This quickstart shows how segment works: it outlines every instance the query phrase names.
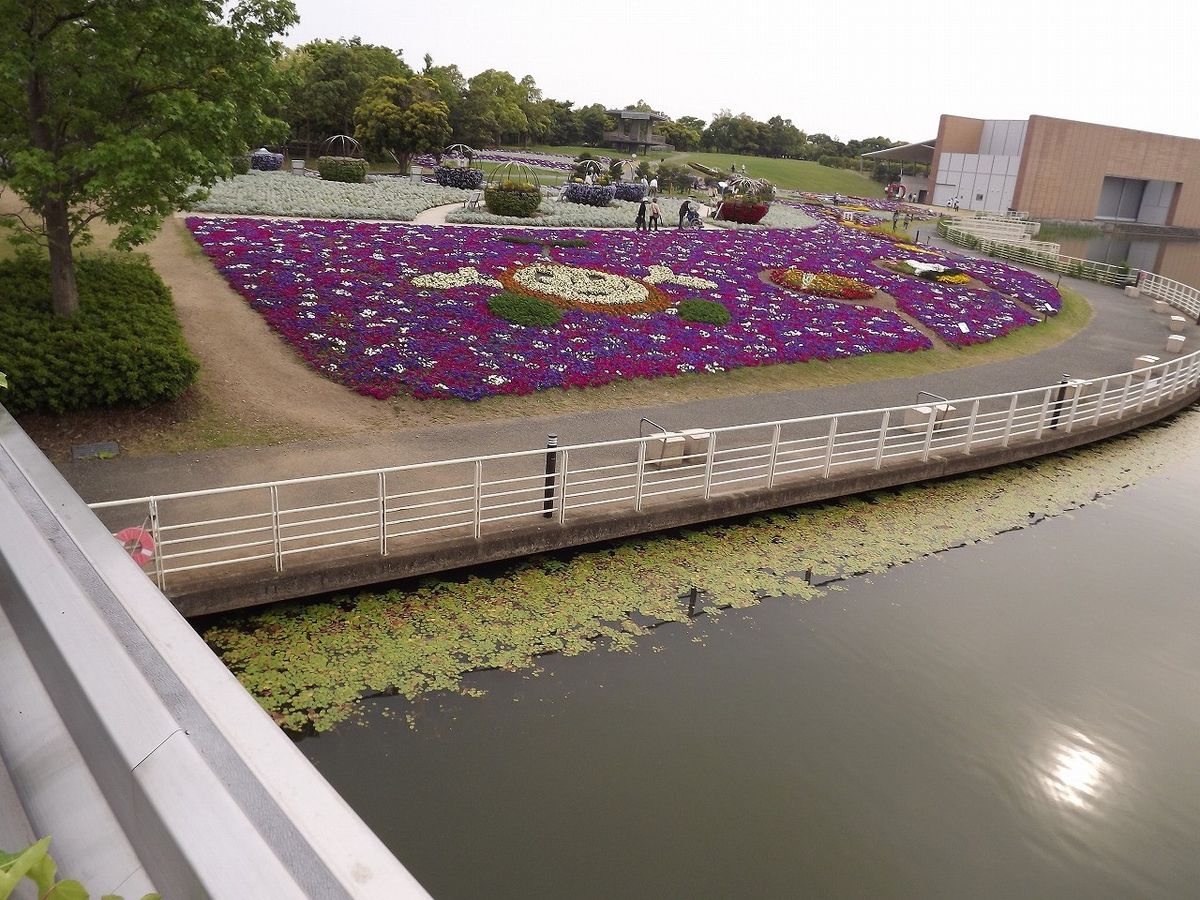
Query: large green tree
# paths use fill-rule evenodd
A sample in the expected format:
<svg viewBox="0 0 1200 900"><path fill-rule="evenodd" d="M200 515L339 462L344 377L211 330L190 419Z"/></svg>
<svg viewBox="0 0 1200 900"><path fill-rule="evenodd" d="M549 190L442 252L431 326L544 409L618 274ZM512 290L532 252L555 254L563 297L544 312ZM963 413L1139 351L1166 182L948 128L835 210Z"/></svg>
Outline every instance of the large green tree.
<svg viewBox="0 0 1200 900"><path fill-rule="evenodd" d="M384 46L365 44L357 36L350 39L312 41L288 52L280 63L280 69L288 80L289 99L286 116L296 138L310 144L338 134L351 134L354 126L354 111L361 102L367 88L376 79L385 76L409 76L413 70L401 59L401 53Z"/></svg>
<svg viewBox="0 0 1200 900"><path fill-rule="evenodd" d="M449 142L451 135L448 107L441 97L437 83L427 77L414 75L410 77L381 77L369 86L360 105L355 112L355 135L369 153L388 153L393 156L403 172L407 170L411 154L438 152Z"/></svg>
<svg viewBox="0 0 1200 900"><path fill-rule="evenodd" d="M163 219L194 193L195 185L207 186L230 171L230 156L284 127L262 113L270 99L277 37L297 20L291 0L242 0L231 5L214 0L0 0L0 175L33 213L14 217L27 233L49 248L53 310L67 316L79 306L71 247L96 218L118 226L118 246L129 246L151 237Z"/></svg>

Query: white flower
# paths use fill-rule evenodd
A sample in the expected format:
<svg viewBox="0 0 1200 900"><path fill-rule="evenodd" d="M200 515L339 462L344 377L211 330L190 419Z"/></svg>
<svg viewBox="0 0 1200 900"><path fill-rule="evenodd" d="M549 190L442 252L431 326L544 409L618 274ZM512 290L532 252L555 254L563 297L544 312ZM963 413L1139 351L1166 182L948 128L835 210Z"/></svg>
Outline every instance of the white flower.
<svg viewBox="0 0 1200 900"><path fill-rule="evenodd" d="M715 282L694 276L676 275L668 267L660 265L651 265L649 269L649 273L644 280L651 284L669 283L699 289L713 289L719 286Z"/></svg>
<svg viewBox="0 0 1200 900"><path fill-rule="evenodd" d="M412 279L412 284L420 288L446 289L478 285L482 285L499 288L500 284L497 280L481 274L473 267L461 267L454 272L433 273L417 276Z"/></svg>
<svg viewBox="0 0 1200 900"><path fill-rule="evenodd" d="M620 306L645 302L649 296L649 290L645 284L627 277L599 270L554 263L539 263L515 269L513 276L518 283L534 292L558 297L571 302L603 305Z"/></svg>

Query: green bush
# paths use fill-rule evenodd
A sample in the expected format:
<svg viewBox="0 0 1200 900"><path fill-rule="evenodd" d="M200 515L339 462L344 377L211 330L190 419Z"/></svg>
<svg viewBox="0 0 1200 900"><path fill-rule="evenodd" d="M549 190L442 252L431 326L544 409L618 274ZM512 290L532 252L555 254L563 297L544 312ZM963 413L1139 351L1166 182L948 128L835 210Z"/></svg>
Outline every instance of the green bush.
<svg viewBox="0 0 1200 900"><path fill-rule="evenodd" d="M541 203L541 193L536 185L525 182L504 181L496 185L489 185L484 192L485 204L489 212L496 215L526 218L532 216Z"/></svg>
<svg viewBox="0 0 1200 900"><path fill-rule="evenodd" d="M687 299L680 302L678 306L678 314L681 319L687 321L718 326L728 325L732 319L731 313L724 305L718 302L700 299Z"/></svg>
<svg viewBox="0 0 1200 900"><path fill-rule="evenodd" d="M502 235L501 240L510 243L521 245L546 246L565 248L581 248L590 246L591 242L587 239L573 238L561 238L520 235Z"/></svg>
<svg viewBox="0 0 1200 900"><path fill-rule="evenodd" d="M320 156L317 162L317 168L322 180L347 183L365 183L369 167L366 159L330 156Z"/></svg>
<svg viewBox="0 0 1200 900"><path fill-rule="evenodd" d="M233 173L236 175L244 175L249 173L251 165L250 154L240 154L232 157L231 162Z"/></svg>
<svg viewBox="0 0 1200 900"><path fill-rule="evenodd" d="M0 370L8 375L9 387L0 400L12 412L63 411L100 406L132 405L143 406L178 398L193 381L200 366L189 352L176 317L169 290L146 260L139 257L100 256L80 259L76 262L80 307L71 317L56 317L51 311L48 261L28 256L0 263Z"/></svg>
<svg viewBox="0 0 1200 900"><path fill-rule="evenodd" d="M506 292L495 295L488 300L489 310L495 315L512 323L524 326L541 327L553 326L560 322L563 314L561 309L546 300L512 293Z"/></svg>

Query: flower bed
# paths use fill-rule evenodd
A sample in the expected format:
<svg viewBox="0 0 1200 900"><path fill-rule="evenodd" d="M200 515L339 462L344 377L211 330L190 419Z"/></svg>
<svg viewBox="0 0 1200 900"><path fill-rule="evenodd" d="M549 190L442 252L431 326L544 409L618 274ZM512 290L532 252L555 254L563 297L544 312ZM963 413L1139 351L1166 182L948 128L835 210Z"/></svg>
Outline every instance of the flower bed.
<svg viewBox="0 0 1200 900"><path fill-rule="evenodd" d="M191 206L193 211L241 215L265 215L341 219L367 219L409 221L419 212L435 206L463 201L468 195L465 191L389 178L370 180L365 184L342 183L294 176L288 173L252 173L216 182L209 191L208 197Z"/></svg>
<svg viewBox="0 0 1200 900"><path fill-rule="evenodd" d="M809 272L793 268L769 270L769 275L772 281L781 286L816 296L851 301L869 299L877 293L876 289L856 279L825 273Z"/></svg>
<svg viewBox="0 0 1200 900"><path fill-rule="evenodd" d="M930 341L893 312L800 294L760 280L762 270L794 267L849 277L893 295L902 309L953 343L967 344L990 339L1036 320L1022 305L996 292L927 282L882 271L873 262L893 251L890 243L826 224L804 230L669 230L641 237L625 231L551 232L558 240L588 239L587 246L545 247L553 265L607 273L660 291L670 305L661 311L622 316L577 306L565 310L559 325L527 328L494 315L487 305L521 269L547 265L538 246L511 242L505 237L538 235L538 230L417 227L385 223L193 219L187 223L223 275L313 367L363 394L384 398L402 392L421 397L482 397L749 366L927 349ZM733 316L729 325L712 329L684 321L676 312L677 303L692 298L722 303ZM1007 284L1027 295L1047 296L1053 287L1029 273L1009 268Z"/></svg>
<svg viewBox="0 0 1200 900"><path fill-rule="evenodd" d="M721 202L719 209L719 216L723 219L743 224L756 224L762 220L769 210L769 204L765 202L753 201L746 201L729 199Z"/></svg>
<svg viewBox="0 0 1200 900"><path fill-rule="evenodd" d="M617 188L613 185L592 185L576 182L569 182L563 186L562 193L564 200L568 202L599 207L606 207L615 199Z"/></svg>
<svg viewBox="0 0 1200 900"><path fill-rule="evenodd" d="M463 190L473 190L481 187L484 180L484 172L480 169L463 168L446 166L438 166L434 172L435 179L438 185Z"/></svg>
<svg viewBox="0 0 1200 900"><path fill-rule="evenodd" d="M615 199L630 202L639 203L646 194L646 187L639 183L635 183L619 182L614 185L615 189Z"/></svg>
<svg viewBox="0 0 1200 900"><path fill-rule="evenodd" d="M628 314L663 311L671 304L670 299L660 288L637 279L595 268L572 266L555 263L535 263L530 265L520 265L499 274L498 281L512 293L535 297L563 308L617 314Z"/></svg>

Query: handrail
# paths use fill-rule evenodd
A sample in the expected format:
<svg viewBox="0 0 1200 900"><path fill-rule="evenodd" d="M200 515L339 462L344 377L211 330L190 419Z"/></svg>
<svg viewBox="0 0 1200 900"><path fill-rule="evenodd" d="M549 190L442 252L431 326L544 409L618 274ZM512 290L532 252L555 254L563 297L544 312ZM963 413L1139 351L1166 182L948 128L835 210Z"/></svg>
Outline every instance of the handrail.
<svg viewBox="0 0 1200 900"><path fill-rule="evenodd" d="M384 467L288 478L269 481L144 496L119 500L89 503L91 510L101 510L138 503L196 498L243 491L308 484L330 480L399 473L442 467L467 466L478 463L534 457L544 460L546 448L539 448L441 460L435 460ZM739 425L704 428L708 433L725 434L777 426L793 426L825 421L838 417L867 416L904 411L907 406L889 406L775 420ZM560 446L559 450L577 451L618 447L643 443L653 437L640 437L588 442ZM1002 399L1058 386L1058 382L1049 386L954 399L956 403ZM1110 379L1143 375L1166 364L1160 363L1108 376ZM1200 350L1196 352L1180 359L1191 359L1200 356Z"/></svg>

